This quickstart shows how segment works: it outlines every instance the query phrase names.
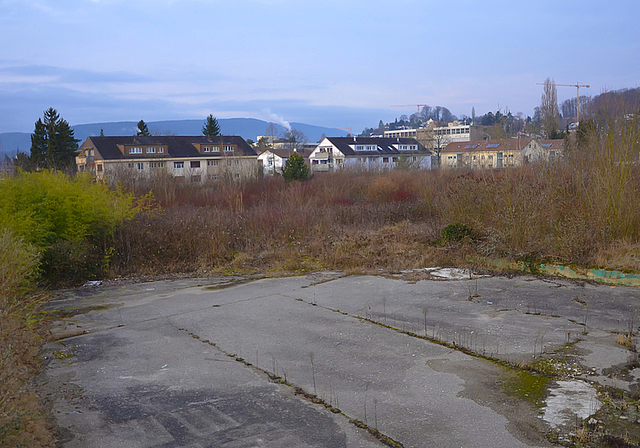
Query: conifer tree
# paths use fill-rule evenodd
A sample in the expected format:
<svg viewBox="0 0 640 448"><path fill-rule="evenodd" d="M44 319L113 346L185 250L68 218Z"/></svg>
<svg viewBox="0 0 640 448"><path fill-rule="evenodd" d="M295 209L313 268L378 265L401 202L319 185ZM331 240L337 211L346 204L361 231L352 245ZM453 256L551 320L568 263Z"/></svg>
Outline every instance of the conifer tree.
<svg viewBox="0 0 640 448"><path fill-rule="evenodd" d="M203 136L212 137L221 135L221 130L218 122L216 118L211 114L207 118L205 124L202 129Z"/></svg>
<svg viewBox="0 0 640 448"><path fill-rule="evenodd" d="M74 132L70 127L67 121L61 118L55 109L50 108L44 112L43 119L39 119L35 124L34 132L31 136L31 149L30 164L33 169L41 169L46 168L54 170L61 170L71 168L75 166L75 157L78 146L78 141L74 137Z"/></svg>
<svg viewBox="0 0 640 448"><path fill-rule="evenodd" d="M138 129L137 134L137 136L151 136L151 134L144 120L140 120L137 125Z"/></svg>
<svg viewBox="0 0 640 448"><path fill-rule="evenodd" d="M286 162L282 170L282 174L286 182L297 180L307 180L308 176L308 168L305 163L304 159L298 152L293 152Z"/></svg>

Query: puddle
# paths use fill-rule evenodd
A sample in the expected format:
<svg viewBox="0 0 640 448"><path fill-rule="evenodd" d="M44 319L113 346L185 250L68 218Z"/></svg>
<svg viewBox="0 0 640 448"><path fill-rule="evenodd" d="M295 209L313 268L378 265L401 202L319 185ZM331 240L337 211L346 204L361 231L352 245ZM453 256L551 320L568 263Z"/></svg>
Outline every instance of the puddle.
<svg viewBox="0 0 640 448"><path fill-rule="evenodd" d="M467 269L451 268L428 268L424 270L429 272L431 276L436 276L434 277L456 280L469 279L473 279L485 277L489 277L486 275L480 275L474 274Z"/></svg>
<svg viewBox="0 0 640 448"><path fill-rule="evenodd" d="M588 382L573 380L575 381L558 381L551 385L549 389L545 407L543 409L543 419L553 427L556 428L563 426L576 424L576 419L581 420L585 419L594 414L599 410L602 404L598 399L596 390Z"/></svg>

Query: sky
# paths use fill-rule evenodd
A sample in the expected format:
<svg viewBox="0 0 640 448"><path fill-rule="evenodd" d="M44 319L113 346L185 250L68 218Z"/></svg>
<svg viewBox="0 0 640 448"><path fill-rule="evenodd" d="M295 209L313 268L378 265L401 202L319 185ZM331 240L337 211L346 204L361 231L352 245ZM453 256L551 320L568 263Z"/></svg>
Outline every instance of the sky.
<svg viewBox="0 0 640 448"><path fill-rule="evenodd" d="M297 122L359 131L417 111L417 106L395 107L390 106L423 104L444 106L457 116L498 111L531 115L540 102L543 86L535 85L549 77L559 84L590 84L580 94L596 95L606 90L640 87L640 2L636 0L529 0L441 1L422 0L368 1L217 0L0 0L0 132L33 132L35 121L51 106L72 125L142 119L146 121L204 118L210 113L219 118L256 118L278 123ZM558 87L559 102L575 96L576 88Z"/></svg>

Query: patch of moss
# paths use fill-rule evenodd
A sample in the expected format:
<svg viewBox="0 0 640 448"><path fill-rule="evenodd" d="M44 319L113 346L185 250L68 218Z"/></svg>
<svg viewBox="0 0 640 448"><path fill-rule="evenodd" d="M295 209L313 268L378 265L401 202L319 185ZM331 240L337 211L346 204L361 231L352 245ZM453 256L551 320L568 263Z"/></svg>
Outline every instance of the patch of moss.
<svg viewBox="0 0 640 448"><path fill-rule="evenodd" d="M566 376L575 372L571 367L567 361L559 359L549 358L542 358L533 363L532 368L536 371L547 375L554 376Z"/></svg>
<svg viewBox="0 0 640 448"><path fill-rule="evenodd" d="M546 397L550 379L544 376L524 370L512 370L508 375L507 379L501 385L507 393L529 402L538 407L542 406Z"/></svg>

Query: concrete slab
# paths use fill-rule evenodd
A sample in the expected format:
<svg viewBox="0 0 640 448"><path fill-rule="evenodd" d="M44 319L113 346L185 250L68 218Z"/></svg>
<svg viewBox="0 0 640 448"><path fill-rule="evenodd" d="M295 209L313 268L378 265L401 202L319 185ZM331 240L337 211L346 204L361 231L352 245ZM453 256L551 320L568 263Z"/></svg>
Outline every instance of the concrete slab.
<svg viewBox="0 0 640 448"><path fill-rule="evenodd" d="M537 279L532 277L413 282L369 276L341 278L338 273L318 273L310 276L248 281L224 278L163 281L131 285L107 285L70 291L48 305L51 310L75 310L52 330L63 340L47 346L48 367L45 391L52 399L64 446L356 446L380 446L368 432L349 423L349 418L361 421L406 446L473 447L549 446L544 437L546 427L534 405L508 394L501 385L510 374L496 364L392 329L414 332L428 336L517 363L580 338L584 356L575 358L586 366L597 365L600 372L621 359L625 347L615 356L600 356L602 345L612 331L624 331L640 309L640 291L636 289ZM293 395L293 388L272 383L264 372L282 377L344 412L338 415Z"/></svg>

